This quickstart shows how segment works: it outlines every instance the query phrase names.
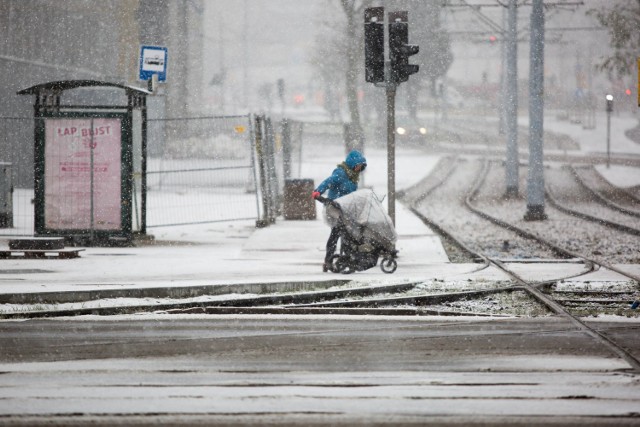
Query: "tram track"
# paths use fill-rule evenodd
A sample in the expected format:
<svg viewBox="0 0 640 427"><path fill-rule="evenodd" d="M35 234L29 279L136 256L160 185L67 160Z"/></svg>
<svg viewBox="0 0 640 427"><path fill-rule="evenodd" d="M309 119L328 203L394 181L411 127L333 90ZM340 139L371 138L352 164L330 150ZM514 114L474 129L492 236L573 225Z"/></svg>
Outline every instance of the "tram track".
<svg viewBox="0 0 640 427"><path fill-rule="evenodd" d="M640 360L636 357L623 346L610 338L605 334L588 325L570 312L565 306L541 291L538 287L532 285L509 269L502 263L496 260L492 260L493 263L525 288L531 295L551 309L556 314L566 319L579 329L593 338L606 347L619 357L626 361L636 373L640 373Z"/></svg>
<svg viewBox="0 0 640 427"><path fill-rule="evenodd" d="M553 207L564 213L589 221L594 222L625 233L637 236L640 236L640 229L632 227L600 217L594 216L579 210L573 209L557 200L554 189L552 189L549 184L546 189L546 193L547 199Z"/></svg>
<svg viewBox="0 0 640 427"><path fill-rule="evenodd" d="M604 193L599 192L580 178L575 168L570 165L550 171L548 179L553 182L546 184L547 197L551 205L562 212L590 221L598 223L635 236L640 235L640 213L630 210L630 205L622 206L604 197ZM616 192L616 197L621 200L620 192Z"/></svg>
<svg viewBox="0 0 640 427"><path fill-rule="evenodd" d="M607 335L592 328L566 308L567 302L552 296L548 292L550 286L560 279L557 278L540 282L526 281L500 260L477 252L476 256L484 258L504 272L533 297L548 308L555 314L567 319L575 326L589 335L628 363L634 371L640 372L640 361L623 346L611 339ZM634 281L639 282L638 277L601 261L591 259L560 246L538 235L523 229L502 219L489 214L476 206L473 203L486 179L488 172L489 162L485 160L474 184L464 197L464 203L468 210L494 224L509 230L516 234L538 242L550 248L557 253L569 257L581 259L589 268L582 275L598 267L603 267L614 271ZM457 239L454 235L449 232L448 239ZM593 299L591 298L583 302L594 303ZM460 247L467 247L461 243ZM414 205L414 211L418 211ZM602 295L601 291L596 295ZM542 291L547 288L547 292Z"/></svg>
<svg viewBox="0 0 640 427"><path fill-rule="evenodd" d="M495 224L499 224L516 232L527 236L545 246L551 248L569 258L575 258L612 270L636 282L640 282L640 277L613 265L607 258L618 264L623 264L628 262L626 253L620 254L619 245L624 243L631 257L635 257L638 244L635 236L615 228L600 219L594 221L584 219L579 216L563 212L555 207L547 195L547 199L550 203L546 210L549 217L548 221L527 221L517 215L525 210L524 201L514 201L515 205L507 209L501 205L495 207L485 202L483 206L479 206L482 202L476 200L482 182L487 178L488 170L488 166L478 178L478 184L472 195L467 199L467 204L471 210ZM571 229L571 233L567 233L566 228Z"/></svg>
<svg viewBox="0 0 640 427"><path fill-rule="evenodd" d="M589 194L593 199L608 207L636 218L640 218L640 199L627 190L618 188L609 183L600 176L593 166L579 168L573 165L569 165L568 167L575 179Z"/></svg>

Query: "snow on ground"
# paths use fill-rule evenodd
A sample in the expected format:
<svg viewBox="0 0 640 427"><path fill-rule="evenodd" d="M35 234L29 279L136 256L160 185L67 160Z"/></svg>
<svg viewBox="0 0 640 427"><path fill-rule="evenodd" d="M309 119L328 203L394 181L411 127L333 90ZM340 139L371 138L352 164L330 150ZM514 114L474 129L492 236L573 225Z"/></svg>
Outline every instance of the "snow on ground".
<svg viewBox="0 0 640 427"><path fill-rule="evenodd" d="M624 188L626 189L640 186L640 168L616 165L611 165L607 169L606 165L597 165L595 168L607 181L617 187Z"/></svg>
<svg viewBox="0 0 640 427"><path fill-rule="evenodd" d="M47 291L54 284L56 291L74 291L108 287L125 288L129 286L148 287L260 282L295 277L300 280L327 280L336 278L318 272L328 228L320 220L298 224L294 221L279 221L268 229L256 230L252 220L219 223L155 228L149 230L161 244L131 248L88 248L81 259L65 261L37 260L3 260L1 265L0 292ZM414 240L410 238L400 242L416 255L422 254L423 258L407 258L407 252L401 253L398 272L392 277L382 276L386 280L400 280L408 264L412 264L412 276L429 274L440 269L441 277L452 276L465 280L473 269L461 267L456 269L431 253L410 244ZM428 175L439 159L439 155L400 146L397 150L396 165L396 190L406 188ZM305 147L301 178L312 178L316 186L344 159L344 151L338 144L319 147ZM604 125L604 115L598 117L597 129L585 130L581 126L547 116L544 127L555 132L567 134L578 141L582 152L603 153ZM364 187L371 187L381 198L387 195L387 148L373 147L364 150L369 164L364 176ZM613 116L612 121L612 153L640 155L640 145L628 139L623 132L636 125L637 119L632 116ZM601 173L615 184L640 185L640 168L613 166ZM412 215L406 215L398 225L399 234L406 236L433 235L421 222L407 220ZM361 280L369 281L381 278L381 271L359 274ZM264 236L269 247L255 246L250 243L260 235ZM531 266L528 276L540 274L535 265ZM105 307L116 302L103 300L95 303ZM436 237L429 245L439 245ZM121 300L127 304L138 302ZM419 240L423 246L427 240ZM18 306L9 310L21 310ZM388 206L385 198L383 206Z"/></svg>
<svg viewBox="0 0 640 427"><path fill-rule="evenodd" d="M545 130L559 133L567 135L580 144L580 151L587 153L606 153L607 149L606 143L607 137L606 114L602 113L596 114L596 125L594 129L586 128L581 124L572 123L567 120L561 120L555 115L549 112L544 119L544 126ZM631 154L636 155L640 154L640 144L629 139L625 134L626 131L635 127L638 125L638 118L634 115L623 113L612 115L611 120L610 149L611 154ZM528 125L528 117L522 115L519 120L521 125Z"/></svg>
<svg viewBox="0 0 640 427"><path fill-rule="evenodd" d="M607 154L607 137L606 114L603 112L596 115L596 127L592 129L586 129L580 124L571 123L567 120L559 120L556 115L545 115L544 129L570 136L579 143L581 153ZM611 118L610 155L631 155L636 156L640 155L640 144L633 141L625 135L626 131L638 126L638 118L634 115L621 113L623 114L613 114ZM608 168L604 165L595 166L600 174L612 184L619 187L628 188L640 185L640 168L612 165ZM528 122L528 118L520 117L520 124L525 126Z"/></svg>

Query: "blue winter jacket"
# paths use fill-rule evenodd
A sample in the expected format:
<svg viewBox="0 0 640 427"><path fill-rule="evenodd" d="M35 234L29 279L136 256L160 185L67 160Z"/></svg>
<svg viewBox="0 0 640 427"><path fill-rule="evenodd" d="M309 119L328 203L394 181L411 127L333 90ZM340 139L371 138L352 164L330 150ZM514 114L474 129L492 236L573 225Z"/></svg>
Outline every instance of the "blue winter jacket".
<svg viewBox="0 0 640 427"><path fill-rule="evenodd" d="M337 167L333 172L331 176L324 180L315 190L321 193L321 194L328 190L329 191L327 197L332 200L336 199L357 190L358 184L351 181L343 168ZM359 151L353 150L346 156L345 163L349 168L354 169L357 165L362 164L366 165L366 159Z"/></svg>

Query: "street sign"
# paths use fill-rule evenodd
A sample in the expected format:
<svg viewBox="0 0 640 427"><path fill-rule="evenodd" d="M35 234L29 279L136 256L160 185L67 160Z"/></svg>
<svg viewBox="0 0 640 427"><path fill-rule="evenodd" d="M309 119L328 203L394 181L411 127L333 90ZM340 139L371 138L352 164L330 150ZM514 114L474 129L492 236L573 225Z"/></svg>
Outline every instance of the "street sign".
<svg viewBox="0 0 640 427"><path fill-rule="evenodd" d="M149 46L141 46L139 66L139 80L146 81L152 79L153 75L157 75L158 81L162 82L166 81L167 59L167 47Z"/></svg>

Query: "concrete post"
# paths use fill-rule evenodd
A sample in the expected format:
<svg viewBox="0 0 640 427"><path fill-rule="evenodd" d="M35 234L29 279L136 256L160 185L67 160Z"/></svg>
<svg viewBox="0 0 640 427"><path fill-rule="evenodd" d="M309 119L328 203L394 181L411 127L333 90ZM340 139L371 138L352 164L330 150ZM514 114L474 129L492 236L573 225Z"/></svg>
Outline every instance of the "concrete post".
<svg viewBox="0 0 640 427"><path fill-rule="evenodd" d="M545 195L544 176L543 141L544 85L544 19L543 0L533 0L531 16L530 66L529 105L530 126L528 183L527 194L527 211L523 219L531 221L548 219L545 213Z"/></svg>
<svg viewBox="0 0 640 427"><path fill-rule="evenodd" d="M517 72L517 0L509 0L508 11L506 46L506 100L505 98L506 114L507 146L506 171L506 189L505 198L517 197L519 192L519 168L517 114L518 114L518 95Z"/></svg>

